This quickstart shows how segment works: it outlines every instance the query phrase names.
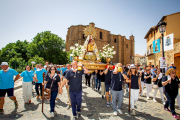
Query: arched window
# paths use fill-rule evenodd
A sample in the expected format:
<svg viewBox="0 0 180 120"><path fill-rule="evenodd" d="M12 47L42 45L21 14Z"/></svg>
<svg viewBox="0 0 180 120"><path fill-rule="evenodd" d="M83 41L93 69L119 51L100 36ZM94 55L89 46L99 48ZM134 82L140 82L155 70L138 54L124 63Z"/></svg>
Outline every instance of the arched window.
<svg viewBox="0 0 180 120"><path fill-rule="evenodd" d="M116 37L114 40L114 43L116 43Z"/></svg>
<svg viewBox="0 0 180 120"><path fill-rule="evenodd" d="M85 39L85 34L83 34L83 39Z"/></svg>
<svg viewBox="0 0 180 120"><path fill-rule="evenodd" d="M102 32L100 32L100 39L102 39Z"/></svg>

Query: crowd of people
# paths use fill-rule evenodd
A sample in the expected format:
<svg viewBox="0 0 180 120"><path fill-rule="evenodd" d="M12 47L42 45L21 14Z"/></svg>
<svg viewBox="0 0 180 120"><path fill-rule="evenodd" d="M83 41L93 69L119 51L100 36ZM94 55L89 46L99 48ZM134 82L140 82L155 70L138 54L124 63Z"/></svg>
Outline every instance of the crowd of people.
<svg viewBox="0 0 180 120"><path fill-rule="evenodd" d="M147 66L134 65L134 64L123 65L120 63L115 64L111 70L109 65L106 66L106 69L102 70L95 70L94 72L90 73L88 69L84 65L79 62L74 61L70 64L64 65L63 66L50 64L47 61L45 67L41 64L36 64L35 67L27 65L24 71L20 75L14 69L10 69L7 62L2 62L1 65L2 70L0 70L0 113L4 112L3 106L4 106L6 92L9 98L14 101L15 108L18 108L18 103L14 94L14 82L22 77L23 79L22 86L23 92L24 104L28 104L31 103L32 94L32 90L34 89L33 85L35 85L35 90L37 95L35 99L42 99L43 87L45 88L45 92L49 94L50 108L50 116L54 118L55 101L57 98L58 93L62 95L63 93L63 87L65 84L67 91L68 95L68 99L67 103L72 107L73 120L81 117L81 112L82 94L83 90L82 87L83 79L86 80L85 84L89 87L98 92L102 95L102 99L104 99L108 102L104 106L110 107L111 105L115 116L119 113L119 114L123 114L122 109L123 97L131 95L130 96L131 115L136 115L135 105L137 100L139 96L144 96L143 92L147 93L144 95L148 98L146 99L151 101L149 93L154 89L153 99L152 100L156 103L156 95L159 89L161 95L162 103L164 106L164 110L171 112L174 118L180 118L176 115L175 108L175 99L177 98L179 107L180 105L180 100L178 90L180 83L178 78L176 75L176 68L173 63L166 71L165 75L163 75L162 70L158 66L154 67L153 65ZM82 67L82 71L77 69L78 65ZM118 71L118 67L123 67L121 72ZM44 83L43 81L43 73L45 73ZM144 90L146 87L146 92Z"/></svg>

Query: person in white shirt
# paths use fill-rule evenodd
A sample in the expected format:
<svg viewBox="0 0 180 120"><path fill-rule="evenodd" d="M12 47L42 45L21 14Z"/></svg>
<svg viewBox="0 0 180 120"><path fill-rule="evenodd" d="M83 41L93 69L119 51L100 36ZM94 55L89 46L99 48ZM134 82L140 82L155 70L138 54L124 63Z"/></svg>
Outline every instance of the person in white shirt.
<svg viewBox="0 0 180 120"><path fill-rule="evenodd" d="M162 78L163 76L161 72L160 73L160 69L156 70L155 69L155 74L153 76L153 81L155 85L159 85L158 86L158 89L155 89L154 88L154 92L153 101L156 102L157 102L155 98L158 90L159 89L159 91L161 95L161 97L163 104L165 104L163 92L162 82Z"/></svg>
<svg viewBox="0 0 180 120"><path fill-rule="evenodd" d="M44 68L45 70L48 65L49 67L49 64L50 63L46 62L46 66L45 64Z"/></svg>

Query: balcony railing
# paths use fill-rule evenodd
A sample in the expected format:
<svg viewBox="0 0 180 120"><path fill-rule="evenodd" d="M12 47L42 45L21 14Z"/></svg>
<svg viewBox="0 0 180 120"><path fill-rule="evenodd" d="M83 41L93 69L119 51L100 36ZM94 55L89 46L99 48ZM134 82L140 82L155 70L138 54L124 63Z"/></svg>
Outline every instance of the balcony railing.
<svg viewBox="0 0 180 120"><path fill-rule="evenodd" d="M154 54L153 53L153 49L149 49L147 52L147 56Z"/></svg>

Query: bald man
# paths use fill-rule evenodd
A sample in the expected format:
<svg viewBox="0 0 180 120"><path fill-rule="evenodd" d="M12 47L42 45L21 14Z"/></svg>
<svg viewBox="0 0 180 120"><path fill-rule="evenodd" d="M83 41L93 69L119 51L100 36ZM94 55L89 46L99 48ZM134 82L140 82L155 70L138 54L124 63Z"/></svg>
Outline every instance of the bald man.
<svg viewBox="0 0 180 120"><path fill-rule="evenodd" d="M82 95L82 75L85 73L86 74L90 73L89 72L85 66L80 63L78 65L76 61L72 62L72 67L65 76L65 78L61 85L59 93L62 94L63 91L62 88L68 81L70 85L69 90L71 102L73 117L73 119L77 119L77 118L81 117L81 111ZM82 71L78 71L77 69L77 66L82 66L83 68L83 70Z"/></svg>

